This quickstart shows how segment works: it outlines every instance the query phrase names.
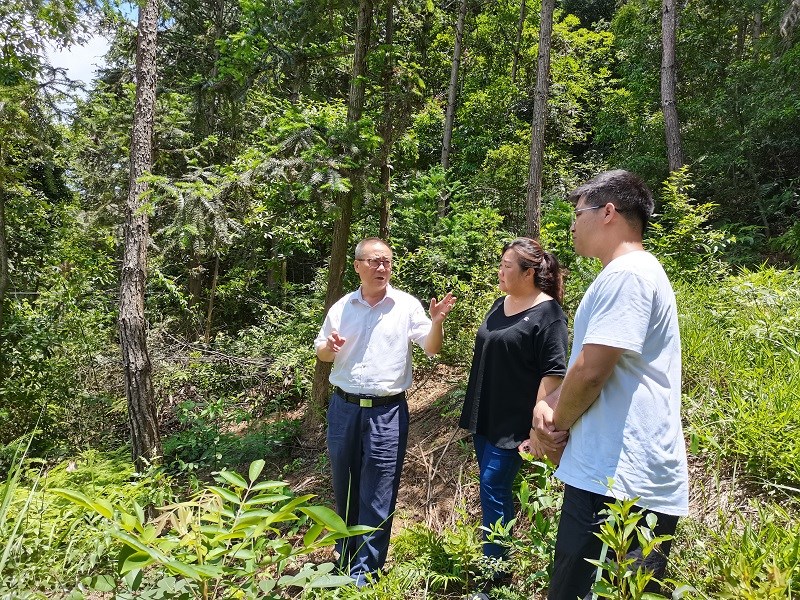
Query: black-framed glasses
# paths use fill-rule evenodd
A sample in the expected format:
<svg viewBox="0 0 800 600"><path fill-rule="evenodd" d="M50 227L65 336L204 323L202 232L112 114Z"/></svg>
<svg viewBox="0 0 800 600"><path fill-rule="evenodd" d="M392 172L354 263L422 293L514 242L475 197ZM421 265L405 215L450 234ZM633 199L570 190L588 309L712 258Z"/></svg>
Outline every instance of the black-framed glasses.
<svg viewBox="0 0 800 600"><path fill-rule="evenodd" d="M368 264L370 268L377 268L382 265L383 267L387 269L391 268L392 264L392 260L387 258L357 258L356 260L364 262Z"/></svg>

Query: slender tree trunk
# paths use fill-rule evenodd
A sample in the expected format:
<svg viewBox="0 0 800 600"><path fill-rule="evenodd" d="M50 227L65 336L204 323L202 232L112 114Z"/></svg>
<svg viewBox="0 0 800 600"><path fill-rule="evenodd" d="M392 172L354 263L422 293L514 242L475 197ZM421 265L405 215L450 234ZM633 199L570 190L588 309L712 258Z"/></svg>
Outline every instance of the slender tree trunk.
<svg viewBox="0 0 800 600"><path fill-rule="evenodd" d="M394 63L393 35L394 31L394 0L388 0L386 10L385 33L385 40L386 54L381 77L381 85L384 96L380 134L383 140L380 153L380 185L382 194L381 203L379 229L379 236L384 239L389 239L389 222L391 198L391 168L389 164L394 140L394 128L392 94L391 86L393 77Z"/></svg>
<svg viewBox="0 0 800 600"><path fill-rule="evenodd" d="M459 72L462 53L462 48L464 25L468 4L468 0L461 0L455 28L455 38L453 54L451 65L451 72L450 81L448 89L448 101L446 111L441 158L441 165L445 170L449 169L452 136L454 123L458 86ZM440 206L440 212L443 212L444 206Z"/></svg>
<svg viewBox="0 0 800 600"><path fill-rule="evenodd" d="M780 32L787 47L791 39L790 38L798 24L800 24L800 0L790 0L786 9L782 16L780 24Z"/></svg>
<svg viewBox="0 0 800 600"><path fill-rule="evenodd" d="M214 260L214 270L210 289L206 319L204 339L206 346L210 343L211 330L216 288L218 283L219 275L219 268L220 260L219 253L216 253Z"/></svg>
<svg viewBox="0 0 800 600"><path fill-rule="evenodd" d="M5 298L9 285L8 260L8 251L6 237L5 206L6 198L5 191L0 188L0 333L2 331L4 320L4 312Z"/></svg>
<svg viewBox="0 0 800 600"><path fill-rule="evenodd" d="M756 8L753 15L752 40L754 57L757 59L760 52L760 41L762 29L762 13L760 8Z"/></svg>
<svg viewBox="0 0 800 600"><path fill-rule="evenodd" d="M534 100L533 117L531 131L530 164L526 200L526 234L538 240L540 233L543 166L548 94L549 88L550 54L553 24L554 0L542 0L537 63L537 78L534 93Z"/></svg>
<svg viewBox="0 0 800 600"><path fill-rule="evenodd" d="M354 198L364 192L359 173L354 173L351 191L337 196L338 215L334 227L333 238L324 310L326 314L330 307L342 294L342 282L348 249ZM349 95L347 122L354 126L360 120L364 107L367 52L370 38L373 10L373 0L360 0L359 4L353 67ZM329 384L328 380L332 364L316 360L311 402L304 414L304 429L307 434L312 434L318 430L323 423L325 407L329 393Z"/></svg>
<svg viewBox="0 0 800 600"><path fill-rule="evenodd" d="M187 325L186 332L187 337L193 340L197 340L201 334L202 328L202 316L203 306L202 298L203 286L203 273L205 270L202 263L202 257L197 249L192 249L188 264L188 291L189 293L188 304L190 311L190 321Z"/></svg>
<svg viewBox="0 0 800 600"><path fill-rule="evenodd" d="M513 57L511 79L512 83L516 83L522 36L526 14L526 0L521 0L519 18L518 22Z"/></svg>
<svg viewBox="0 0 800 600"><path fill-rule="evenodd" d="M661 99L665 125L665 132L668 163L670 172L674 171L683 166L683 156L682 152L679 121L676 102L676 50L677 10L675 0L663 0L662 9L662 54L661 77Z"/></svg>
<svg viewBox="0 0 800 600"><path fill-rule="evenodd" d="M158 8L158 0L148 0L139 9L136 61L136 98L130 149L130 182L124 228L124 249L121 275L119 329L131 434L132 457L137 470L143 470L148 464L158 461L162 453L152 379L152 368L147 345L147 330L144 309L146 282L146 268L149 227L147 211L143 209L143 198L148 186L139 179L152 168L152 141L156 92L156 55Z"/></svg>

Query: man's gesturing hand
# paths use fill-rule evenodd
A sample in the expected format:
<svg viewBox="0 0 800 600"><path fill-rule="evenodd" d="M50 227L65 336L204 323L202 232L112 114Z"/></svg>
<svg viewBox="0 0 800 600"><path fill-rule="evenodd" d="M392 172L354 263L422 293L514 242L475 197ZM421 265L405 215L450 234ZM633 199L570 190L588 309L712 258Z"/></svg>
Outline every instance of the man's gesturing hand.
<svg viewBox="0 0 800 600"><path fill-rule="evenodd" d="M443 300L437 302L435 297L431 299L429 311L432 322L442 322L453 307L457 299L452 294L452 292L448 292L442 299Z"/></svg>
<svg viewBox="0 0 800 600"><path fill-rule="evenodd" d="M346 338L340 336L335 329L326 339L326 347L332 352L337 354L346 341Z"/></svg>

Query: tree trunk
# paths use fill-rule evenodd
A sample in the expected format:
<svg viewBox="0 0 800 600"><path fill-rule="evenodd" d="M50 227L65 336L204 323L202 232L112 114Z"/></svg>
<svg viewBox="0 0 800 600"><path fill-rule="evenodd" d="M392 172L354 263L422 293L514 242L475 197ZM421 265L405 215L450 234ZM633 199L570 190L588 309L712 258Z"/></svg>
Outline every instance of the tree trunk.
<svg viewBox="0 0 800 600"><path fill-rule="evenodd" d="M516 82L520 52L521 42L526 14L526 0L521 0L519 18L518 22L513 57L511 76L512 83Z"/></svg>
<svg viewBox="0 0 800 600"><path fill-rule="evenodd" d="M5 298L9 285L8 262L8 251L6 237L5 208L5 191L0 188L0 334L2 331L4 316L4 308Z"/></svg>
<svg viewBox="0 0 800 600"><path fill-rule="evenodd" d="M204 337L204 341L207 346L210 342L210 340L212 325L212 320L215 298L215 294L219 277L219 268L220 260L219 253L217 252L214 259L214 270L209 295Z"/></svg>
<svg viewBox="0 0 800 600"><path fill-rule="evenodd" d="M441 159L441 165L445 170L449 169L451 145L455 114L460 64L462 53L462 47L464 24L467 11L468 0L461 0L455 28L455 38L453 54L451 65L451 72L450 81L448 89L448 101L445 118ZM440 205L440 212L443 212L444 206Z"/></svg>
<svg viewBox="0 0 800 600"><path fill-rule="evenodd" d="M391 87L394 67L393 44L394 22L394 0L389 0L386 7L385 38L386 55L381 76L381 85L384 96L380 134L383 140L380 153L380 187L382 195L381 202L379 228L379 236L383 239L389 239L389 222L391 199L391 192L390 188L391 174L390 160L394 139L394 129L392 94Z"/></svg>
<svg viewBox="0 0 800 600"><path fill-rule="evenodd" d="M679 121L676 102L676 46L677 12L675 0L663 0L662 9L662 54L661 77L661 99L665 125L665 133L669 171L673 172L683 166L683 157L682 152Z"/></svg>
<svg viewBox="0 0 800 600"><path fill-rule="evenodd" d="M364 192L359 173L353 173L352 190L337 197L338 214L334 229L324 310L326 314L330 307L342 294L342 281L348 248L354 198ZM366 85L366 59L370 36L373 8L373 0L360 0L359 6L352 74L349 95L347 122L354 126L360 119L363 111ZM329 392L329 384L328 379L332 364L316 360L311 402L307 408L304 417L304 431L312 436L323 425L325 408Z"/></svg>
<svg viewBox="0 0 800 600"><path fill-rule="evenodd" d="M547 106L549 86L550 54L553 24L554 0L542 0L537 63L537 78L534 93L534 102L531 132L530 164L526 200L526 235L538 240L540 233L542 186L542 182Z"/></svg>
<svg viewBox="0 0 800 600"><path fill-rule="evenodd" d="M203 273L205 270L202 263L202 256L196 248L192 248L188 263L188 290L189 294L188 303L190 315L190 320L187 325L186 332L187 337L193 340L199 339L202 327L202 319L201 315L203 308L202 294L203 290Z"/></svg>
<svg viewBox="0 0 800 600"><path fill-rule="evenodd" d="M158 461L162 453L152 379L152 368L147 345L147 333L144 311L147 250L149 227L147 211L143 209L143 198L148 186L139 179L152 168L152 141L156 92L156 52L158 9L158 0L148 0L139 9L136 61L136 100L131 139L130 162L130 182L124 228L124 249L121 275L119 321L120 339L130 424L132 457L137 470L142 471L147 465Z"/></svg>

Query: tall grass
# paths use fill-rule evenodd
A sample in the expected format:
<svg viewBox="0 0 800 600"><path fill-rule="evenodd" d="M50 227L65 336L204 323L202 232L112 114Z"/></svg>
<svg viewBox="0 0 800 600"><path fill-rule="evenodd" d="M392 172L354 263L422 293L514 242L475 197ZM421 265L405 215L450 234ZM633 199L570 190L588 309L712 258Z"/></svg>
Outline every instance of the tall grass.
<svg viewBox="0 0 800 600"><path fill-rule="evenodd" d="M768 486L786 486L800 492L800 272L763 269L755 272L747 271L718 283L692 289L685 285L678 290L684 362L685 413L693 451L704 453L708 458L732 461L741 465L752 480Z"/></svg>

